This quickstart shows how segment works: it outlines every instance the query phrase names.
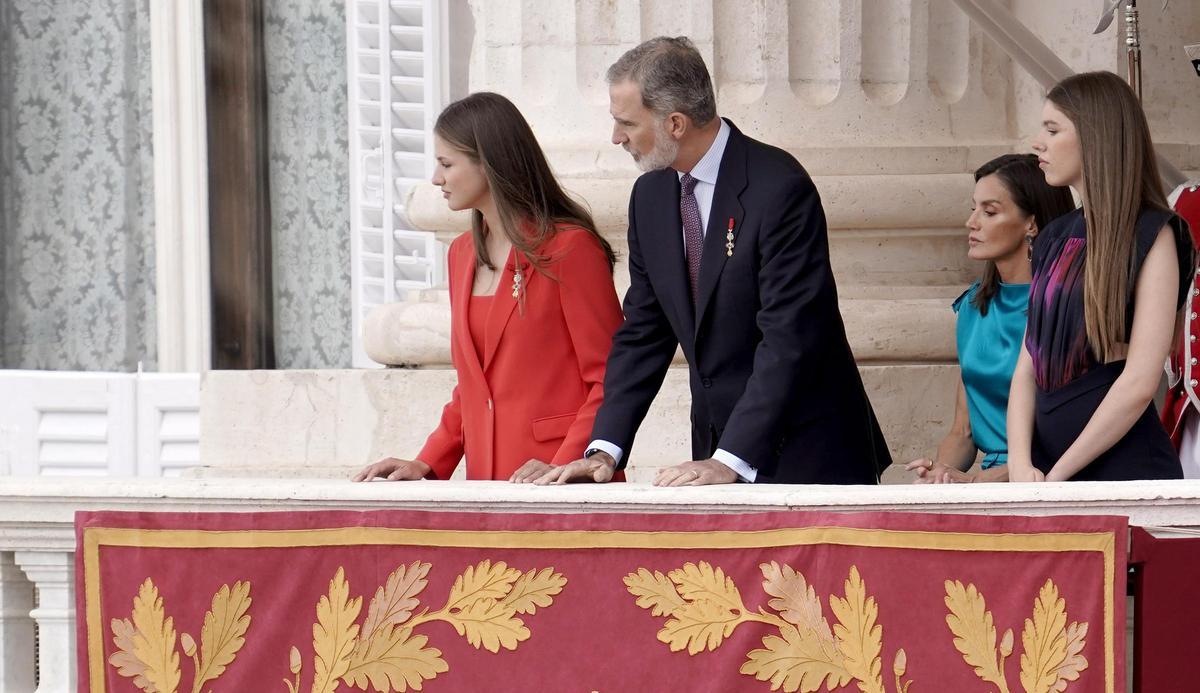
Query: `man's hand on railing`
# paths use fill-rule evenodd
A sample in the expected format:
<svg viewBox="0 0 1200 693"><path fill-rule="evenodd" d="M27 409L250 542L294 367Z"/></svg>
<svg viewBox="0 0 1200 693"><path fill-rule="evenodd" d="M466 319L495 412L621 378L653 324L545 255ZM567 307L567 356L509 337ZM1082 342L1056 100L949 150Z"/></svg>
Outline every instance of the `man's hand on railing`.
<svg viewBox="0 0 1200 693"><path fill-rule="evenodd" d="M730 467L715 459L693 460L661 469L657 473L653 483L657 486L695 486L737 483L738 479L737 473Z"/></svg>

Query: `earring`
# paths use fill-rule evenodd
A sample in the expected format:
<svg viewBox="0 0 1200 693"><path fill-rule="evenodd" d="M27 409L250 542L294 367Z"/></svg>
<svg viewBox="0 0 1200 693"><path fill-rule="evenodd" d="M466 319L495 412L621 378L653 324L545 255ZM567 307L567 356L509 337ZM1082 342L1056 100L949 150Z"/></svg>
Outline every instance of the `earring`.
<svg viewBox="0 0 1200 693"><path fill-rule="evenodd" d="M1026 234L1025 238L1027 245L1027 260L1031 262L1032 260L1032 244L1034 239L1034 235L1030 234Z"/></svg>

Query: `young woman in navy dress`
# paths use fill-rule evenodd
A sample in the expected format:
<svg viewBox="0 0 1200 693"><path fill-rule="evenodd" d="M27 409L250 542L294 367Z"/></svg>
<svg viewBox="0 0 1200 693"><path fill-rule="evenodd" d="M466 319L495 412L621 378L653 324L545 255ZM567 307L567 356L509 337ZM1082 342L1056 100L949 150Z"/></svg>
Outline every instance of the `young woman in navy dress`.
<svg viewBox="0 0 1200 693"><path fill-rule="evenodd" d="M1194 251L1185 223L1168 209L1145 116L1130 86L1111 72L1075 74L1049 90L1043 112L1043 126L1033 145L1049 184L1071 186L1082 200L1082 207L1046 226L1033 246L1031 290L1026 337L1014 374L1008 413L1009 475L1012 481L1111 480L1181 478L1181 465L1152 404L1172 342L1177 313L1188 291Z"/></svg>

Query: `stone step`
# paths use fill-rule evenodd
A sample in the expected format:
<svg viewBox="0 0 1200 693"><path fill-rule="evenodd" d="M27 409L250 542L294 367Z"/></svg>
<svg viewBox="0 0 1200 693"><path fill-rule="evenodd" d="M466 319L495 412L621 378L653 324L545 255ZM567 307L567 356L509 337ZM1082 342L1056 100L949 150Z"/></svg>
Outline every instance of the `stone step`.
<svg viewBox="0 0 1200 693"><path fill-rule="evenodd" d="M949 305L964 287L862 287L860 291L845 291L839 303L851 347L858 362L876 364L922 362L955 363L954 315ZM367 355L381 364L403 366L450 366L450 308L446 290L423 291L412 300L378 307L369 314L363 325L363 344ZM682 354L676 354L676 364L683 364Z"/></svg>

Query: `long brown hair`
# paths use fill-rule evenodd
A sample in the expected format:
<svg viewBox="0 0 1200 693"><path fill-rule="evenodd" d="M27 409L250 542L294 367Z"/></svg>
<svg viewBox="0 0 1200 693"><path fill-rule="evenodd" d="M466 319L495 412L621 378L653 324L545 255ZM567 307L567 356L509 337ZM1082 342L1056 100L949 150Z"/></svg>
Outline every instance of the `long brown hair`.
<svg viewBox="0 0 1200 693"><path fill-rule="evenodd" d="M1146 117L1133 90L1116 74L1101 71L1075 75L1063 80L1048 92L1047 99L1073 123L1078 134L1082 157L1084 211L1087 245L1084 282L1086 332L1091 349L1102 362L1110 360L1118 346L1128 341L1127 305L1136 278L1133 272L1136 221L1143 208L1168 209Z"/></svg>
<svg viewBox="0 0 1200 693"><path fill-rule="evenodd" d="M537 270L544 271L547 258L540 255L540 248L556 231L556 224L568 224L582 228L595 238L605 252L611 268L615 262L615 255L609 243L598 234L590 212L580 203L568 196L558 183L529 125L516 107L502 95L479 91L447 106L438 117L433 131L452 147L463 152L474 162L481 165L495 203L499 224L519 256L524 255ZM474 209L472 216L472 235L479 264L496 269L484 243L487 230L482 213Z"/></svg>
<svg viewBox="0 0 1200 693"><path fill-rule="evenodd" d="M1076 208L1068 187L1050 187L1039 167L1037 154L1006 154L985 163L974 172L975 182L994 174L1007 191L1018 209L1026 215L1032 215L1039 231L1044 228L1053 220ZM987 315L991 300L999 289L1000 281L999 272L994 261L987 259L979 287L972 299L972 303L983 315Z"/></svg>

